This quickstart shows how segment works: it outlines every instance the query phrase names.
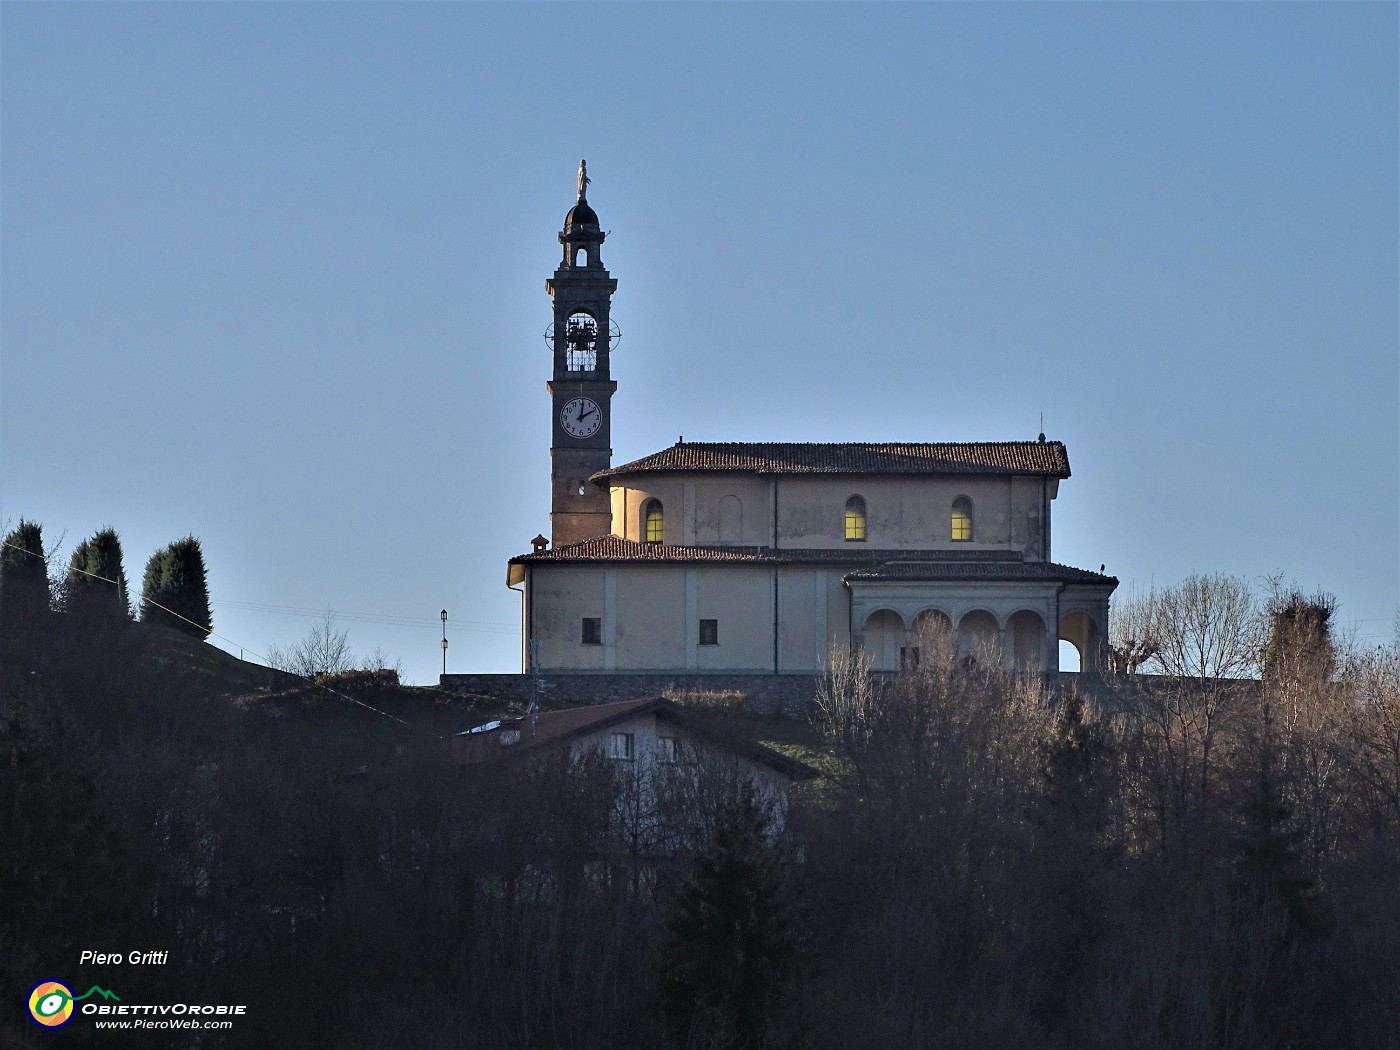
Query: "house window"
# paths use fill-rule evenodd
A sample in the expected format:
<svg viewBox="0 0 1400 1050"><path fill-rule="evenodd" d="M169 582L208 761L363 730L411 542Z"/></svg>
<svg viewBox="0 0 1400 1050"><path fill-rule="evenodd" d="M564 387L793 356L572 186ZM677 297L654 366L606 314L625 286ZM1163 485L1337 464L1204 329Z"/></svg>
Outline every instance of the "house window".
<svg viewBox="0 0 1400 1050"><path fill-rule="evenodd" d="M656 499L652 499L646 504L644 512L645 538L646 543L662 543L664 538L664 515L662 503Z"/></svg>
<svg viewBox="0 0 1400 1050"><path fill-rule="evenodd" d="M581 644L588 645L602 645L601 630L601 617L583 617L582 621Z"/></svg>
<svg viewBox="0 0 1400 1050"><path fill-rule="evenodd" d="M844 533L846 541L864 541L866 537L866 504L861 496L851 496L845 504Z"/></svg>
<svg viewBox="0 0 1400 1050"><path fill-rule="evenodd" d="M963 495L953 501L951 517L951 538L955 541L970 541L972 537L972 506L970 500Z"/></svg>
<svg viewBox="0 0 1400 1050"><path fill-rule="evenodd" d="M703 645L718 645L718 638L717 619L700 619L699 624L699 631L698 644Z"/></svg>
<svg viewBox="0 0 1400 1050"><path fill-rule="evenodd" d="M634 734L630 733L615 732L610 734L608 749L608 757L613 760L630 761L634 759Z"/></svg>
<svg viewBox="0 0 1400 1050"><path fill-rule="evenodd" d="M672 764L679 762L679 743L677 738L668 736L658 736L657 741L657 762Z"/></svg>

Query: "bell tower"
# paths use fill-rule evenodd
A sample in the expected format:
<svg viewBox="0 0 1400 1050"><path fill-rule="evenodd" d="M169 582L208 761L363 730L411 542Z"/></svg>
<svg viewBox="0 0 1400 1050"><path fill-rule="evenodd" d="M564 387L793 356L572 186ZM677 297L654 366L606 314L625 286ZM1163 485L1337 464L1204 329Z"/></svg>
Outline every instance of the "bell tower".
<svg viewBox="0 0 1400 1050"><path fill-rule="evenodd" d="M610 375L610 350L620 336L610 317L611 296L618 285L601 263L600 248L606 236L585 196L589 180L583 160L578 169L577 199L557 237L564 251L560 265L544 285L553 302L553 322L545 335L553 356L552 377L547 386L552 402L551 483L551 539L556 547L611 533L611 506L609 492L587 483L590 476L611 466L611 398L617 387Z"/></svg>

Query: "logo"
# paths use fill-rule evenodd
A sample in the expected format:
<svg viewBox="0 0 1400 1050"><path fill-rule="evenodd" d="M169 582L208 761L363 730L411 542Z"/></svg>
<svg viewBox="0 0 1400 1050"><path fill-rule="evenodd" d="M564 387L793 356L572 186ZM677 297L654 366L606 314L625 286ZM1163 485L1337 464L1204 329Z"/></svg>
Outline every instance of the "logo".
<svg viewBox="0 0 1400 1050"><path fill-rule="evenodd" d="M34 985L28 996L28 1008L33 1022L48 1029L62 1027L70 1021L74 1010L74 1003L97 993L105 999L121 1000L112 991L103 989L95 985L81 996L73 996L69 988L59 981L45 980Z"/></svg>

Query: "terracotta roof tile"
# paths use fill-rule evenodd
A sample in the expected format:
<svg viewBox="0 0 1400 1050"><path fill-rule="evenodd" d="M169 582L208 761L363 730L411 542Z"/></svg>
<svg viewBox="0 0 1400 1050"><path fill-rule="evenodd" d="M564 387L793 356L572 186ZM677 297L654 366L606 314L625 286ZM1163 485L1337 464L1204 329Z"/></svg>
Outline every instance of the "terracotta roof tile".
<svg viewBox="0 0 1400 1050"><path fill-rule="evenodd" d="M649 456L594 474L594 481L629 475L658 472L714 471L777 474L966 475L971 474L1026 474L1065 478L1071 475L1066 451L1061 441L1026 441L1020 442L907 443L680 443Z"/></svg>
<svg viewBox="0 0 1400 1050"><path fill-rule="evenodd" d="M1051 562L965 562L892 560L871 568L856 570L846 575L845 579L857 581L940 580L1041 580L1074 583L1118 583L1117 578Z"/></svg>
<svg viewBox="0 0 1400 1050"><path fill-rule="evenodd" d="M566 563L643 563L820 564L850 567L849 579L904 579L1059 580L1069 582L1118 582L1112 577L1054 563L1023 561L1016 551L982 550L901 550L861 548L775 548L750 546L696 547L637 542L609 535L510 559L512 564Z"/></svg>

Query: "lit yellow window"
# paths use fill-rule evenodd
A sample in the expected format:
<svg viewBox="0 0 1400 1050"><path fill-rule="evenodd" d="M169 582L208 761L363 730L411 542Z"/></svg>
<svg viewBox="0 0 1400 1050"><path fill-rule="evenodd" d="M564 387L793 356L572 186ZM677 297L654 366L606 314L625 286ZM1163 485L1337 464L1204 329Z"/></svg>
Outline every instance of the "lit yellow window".
<svg viewBox="0 0 1400 1050"><path fill-rule="evenodd" d="M847 502L845 508L845 540L850 541L862 541L866 539L866 509L865 502L860 496L853 496Z"/></svg>
<svg viewBox="0 0 1400 1050"><path fill-rule="evenodd" d="M647 543L662 543L664 538L664 515L661 501L652 499L647 505L645 512L645 538Z"/></svg>
<svg viewBox="0 0 1400 1050"><path fill-rule="evenodd" d="M972 509L970 501L965 497L959 497L953 502L951 517L951 538L955 541L970 541L972 537Z"/></svg>

